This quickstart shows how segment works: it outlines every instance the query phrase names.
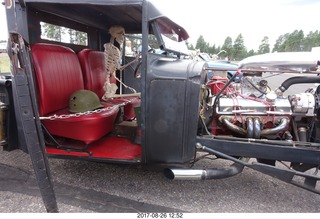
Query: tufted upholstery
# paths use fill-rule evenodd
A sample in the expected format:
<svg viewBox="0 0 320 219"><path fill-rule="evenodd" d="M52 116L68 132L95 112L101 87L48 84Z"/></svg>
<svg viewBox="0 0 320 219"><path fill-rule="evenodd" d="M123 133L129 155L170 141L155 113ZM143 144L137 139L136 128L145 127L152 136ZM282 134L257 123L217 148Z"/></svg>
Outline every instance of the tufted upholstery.
<svg viewBox="0 0 320 219"><path fill-rule="evenodd" d="M85 88L94 92L98 95L101 100L104 93L103 85L104 85L106 78L105 61L104 52L88 49L84 49L78 53L78 55L83 73ZM124 108L124 119L127 119L135 117L134 106L140 104L140 99L136 97L123 97L119 98L114 98L107 101L111 103L118 104L128 102ZM116 79L113 77L111 77L110 80L111 83L116 83Z"/></svg>
<svg viewBox="0 0 320 219"><path fill-rule="evenodd" d="M39 43L31 45L31 51L36 79L36 84L38 92L38 99L40 116L47 116L55 114L59 115L64 114L70 114L68 110L69 98L71 94L77 90L86 88L85 86L82 72L78 57L71 49L63 46ZM99 113L78 117L74 117L65 119L47 120L43 120L43 123L51 134L82 141L88 144L100 138L104 135L112 131L114 122L118 112L118 106L111 109L98 114Z"/></svg>

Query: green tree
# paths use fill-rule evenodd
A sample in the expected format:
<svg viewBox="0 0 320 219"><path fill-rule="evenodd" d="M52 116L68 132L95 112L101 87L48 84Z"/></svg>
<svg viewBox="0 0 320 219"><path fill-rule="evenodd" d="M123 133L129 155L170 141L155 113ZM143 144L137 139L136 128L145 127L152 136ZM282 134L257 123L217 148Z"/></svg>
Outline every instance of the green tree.
<svg viewBox="0 0 320 219"><path fill-rule="evenodd" d="M209 54L216 54L216 48L215 44L211 46L209 46L208 51Z"/></svg>
<svg viewBox="0 0 320 219"><path fill-rule="evenodd" d="M159 44L158 43L155 35L151 34L149 34L148 38L149 42L149 46L154 49L158 49L159 48ZM142 40L141 41L142 43Z"/></svg>
<svg viewBox="0 0 320 219"><path fill-rule="evenodd" d="M44 35L45 38L61 42L62 36L63 33L64 35L64 31L62 27L54 25L48 23L44 23L43 25Z"/></svg>
<svg viewBox="0 0 320 219"><path fill-rule="evenodd" d="M285 50L285 43L287 39L289 36L289 34L287 33L283 35L280 35L276 41L276 42L273 48L272 52L284 52Z"/></svg>
<svg viewBox="0 0 320 219"><path fill-rule="evenodd" d="M303 44L304 34L302 30L298 31L299 30L296 30L294 31L288 35L288 37L284 43L285 47L284 51L287 52L292 52L303 51Z"/></svg>
<svg viewBox="0 0 320 219"><path fill-rule="evenodd" d="M302 30L298 31L299 30L296 30L291 33L287 33L283 35L279 36L279 37L276 42L273 49L273 52L277 51L280 52L290 52L305 51L304 46L305 41L304 36L304 34Z"/></svg>
<svg viewBox="0 0 320 219"><path fill-rule="evenodd" d="M244 58L246 54L246 47L244 45L244 39L241 33L237 36L237 37L235 41L234 40L233 50L233 54L232 58L238 60L240 60Z"/></svg>
<svg viewBox="0 0 320 219"><path fill-rule="evenodd" d="M270 52L270 48L269 39L266 35L261 42L261 46L260 44L258 51L258 54L263 54L268 53Z"/></svg>
<svg viewBox="0 0 320 219"><path fill-rule="evenodd" d="M76 31L76 35L77 43L75 44L81 45L85 45L86 47L87 43L87 33L79 31Z"/></svg>
<svg viewBox="0 0 320 219"><path fill-rule="evenodd" d="M316 31L310 31L306 37L305 37L303 41L303 45L304 51L311 51L312 49L312 47L316 47L320 46L320 33L317 29Z"/></svg>
<svg viewBox="0 0 320 219"><path fill-rule="evenodd" d="M226 57L228 54L231 58L233 55L233 42L231 37L229 36L227 37L226 38L223 45L222 44L221 50L222 50L226 51L226 55L225 53Z"/></svg>
<svg viewBox="0 0 320 219"><path fill-rule="evenodd" d="M71 44L75 44L76 42L76 31L72 29L68 29L69 39L70 37L70 42Z"/></svg>
<svg viewBox="0 0 320 219"><path fill-rule="evenodd" d="M193 44L188 42L189 41L186 41L187 47L189 50L195 50L194 45Z"/></svg>
<svg viewBox="0 0 320 219"><path fill-rule="evenodd" d="M198 39L197 38L196 47L194 48L198 49L202 52L207 52L208 48L208 43L206 43L203 36L201 34Z"/></svg>
<svg viewBox="0 0 320 219"><path fill-rule="evenodd" d="M251 50L247 52L246 57L248 57L256 55L255 51L252 49Z"/></svg>

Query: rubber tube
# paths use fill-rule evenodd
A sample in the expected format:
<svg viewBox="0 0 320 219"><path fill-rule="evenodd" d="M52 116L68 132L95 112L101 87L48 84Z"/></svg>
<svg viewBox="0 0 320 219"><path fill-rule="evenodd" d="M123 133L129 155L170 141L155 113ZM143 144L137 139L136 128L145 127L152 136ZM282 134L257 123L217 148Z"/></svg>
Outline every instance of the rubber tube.
<svg viewBox="0 0 320 219"><path fill-rule="evenodd" d="M294 84L311 83L320 83L320 77L314 77L296 76L298 77L293 77L288 79L284 81L278 89L282 91L283 92L287 90L290 86Z"/></svg>

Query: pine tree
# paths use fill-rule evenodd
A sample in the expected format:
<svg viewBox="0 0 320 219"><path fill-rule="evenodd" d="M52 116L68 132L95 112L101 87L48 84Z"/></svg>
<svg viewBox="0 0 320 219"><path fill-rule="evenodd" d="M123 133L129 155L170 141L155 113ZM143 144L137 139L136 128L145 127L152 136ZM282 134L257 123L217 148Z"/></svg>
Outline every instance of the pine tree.
<svg viewBox="0 0 320 219"><path fill-rule="evenodd" d="M269 39L266 35L261 42L261 46L260 44L258 51L258 54L263 54L268 53L270 52L270 48Z"/></svg>
<svg viewBox="0 0 320 219"><path fill-rule="evenodd" d="M237 60L240 60L244 58L246 54L246 49L244 45L244 39L241 33L237 36L237 37L235 41L234 40L233 51L233 58Z"/></svg>

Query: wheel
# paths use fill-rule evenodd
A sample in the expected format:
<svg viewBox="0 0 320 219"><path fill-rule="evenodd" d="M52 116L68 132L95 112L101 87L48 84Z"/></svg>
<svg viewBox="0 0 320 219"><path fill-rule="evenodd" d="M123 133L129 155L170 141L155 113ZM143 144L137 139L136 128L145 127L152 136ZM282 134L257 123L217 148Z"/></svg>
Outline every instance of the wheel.
<svg viewBox="0 0 320 219"><path fill-rule="evenodd" d="M142 59L140 59L139 62L135 68L134 73L134 78L141 78L141 73L140 68L142 63ZM151 48L147 51L149 52L153 52L154 54L155 50L152 48Z"/></svg>
<svg viewBox="0 0 320 219"><path fill-rule="evenodd" d="M141 78L141 73L140 69L142 62L142 61L141 59L135 68L134 73L134 78Z"/></svg>

